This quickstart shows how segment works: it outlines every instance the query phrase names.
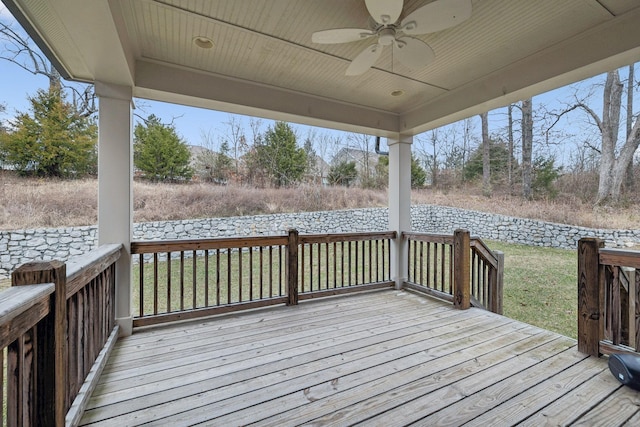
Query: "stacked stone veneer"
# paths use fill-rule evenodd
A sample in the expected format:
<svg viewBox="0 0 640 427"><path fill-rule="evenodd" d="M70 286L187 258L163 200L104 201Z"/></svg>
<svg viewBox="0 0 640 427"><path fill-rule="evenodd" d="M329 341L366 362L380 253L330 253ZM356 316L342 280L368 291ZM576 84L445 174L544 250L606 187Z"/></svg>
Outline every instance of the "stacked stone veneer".
<svg viewBox="0 0 640 427"><path fill-rule="evenodd" d="M262 215L256 216L139 223L134 225L134 240L188 239L256 235L273 235L284 234L292 227L303 233L332 233L388 230L388 211L384 208L366 209ZM472 235L487 239L529 245L575 249L579 239L583 237L597 237L606 241L607 246L622 247L640 244L640 230L610 230L585 228L447 207L427 205L412 206L412 231L450 234L457 228L467 228ZM18 266L29 261L57 259L62 261L89 251L95 247L97 242L97 227L67 227L52 229L40 229L0 232L0 278L6 277Z"/></svg>

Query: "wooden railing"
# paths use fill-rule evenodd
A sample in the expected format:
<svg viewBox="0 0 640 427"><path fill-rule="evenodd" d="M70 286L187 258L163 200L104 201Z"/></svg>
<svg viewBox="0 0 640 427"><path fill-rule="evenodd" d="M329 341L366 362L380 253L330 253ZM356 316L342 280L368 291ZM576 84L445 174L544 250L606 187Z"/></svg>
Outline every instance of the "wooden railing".
<svg viewBox="0 0 640 427"><path fill-rule="evenodd" d="M118 329L115 325L114 301L115 283L115 263L121 253L121 245L106 245L66 265L57 261L28 263L18 268L12 273L12 287L0 293L0 324L2 349L7 348L6 400L6 424L10 426L31 425L76 425L93 385L85 379L99 374L94 362L107 356L109 341L115 342Z"/></svg>
<svg viewBox="0 0 640 427"><path fill-rule="evenodd" d="M143 326L277 304L297 304L298 300L357 290L391 285L389 261L390 239L395 237L395 232L375 233L353 233L322 235L299 235L295 229L285 236L270 236L142 242L133 242L131 248L134 263L135 307L134 327Z"/></svg>
<svg viewBox="0 0 640 427"><path fill-rule="evenodd" d="M131 251L137 266L134 270L134 308L134 327L185 319L287 302L287 282L288 236L229 238L142 242L132 242Z"/></svg>
<svg viewBox="0 0 640 427"><path fill-rule="evenodd" d="M587 238L578 242L578 349L585 353L596 356L603 354L626 352L640 353L640 251L636 251L604 248L604 242L598 239Z"/></svg>
<svg viewBox="0 0 640 427"><path fill-rule="evenodd" d="M456 307L464 309L472 305L502 314L502 291L504 255L498 251L492 251L478 238L471 238L467 230L457 230L453 235L434 234L411 232L403 232L403 237L408 243L408 265L406 287L453 302Z"/></svg>
<svg viewBox="0 0 640 427"><path fill-rule="evenodd" d="M391 240L396 236L396 232L387 232L375 233L351 233L320 235L301 235L298 239L298 265L299 275L298 298L302 300L320 296L332 295L351 291L355 289L361 290L392 286L390 267L390 250Z"/></svg>

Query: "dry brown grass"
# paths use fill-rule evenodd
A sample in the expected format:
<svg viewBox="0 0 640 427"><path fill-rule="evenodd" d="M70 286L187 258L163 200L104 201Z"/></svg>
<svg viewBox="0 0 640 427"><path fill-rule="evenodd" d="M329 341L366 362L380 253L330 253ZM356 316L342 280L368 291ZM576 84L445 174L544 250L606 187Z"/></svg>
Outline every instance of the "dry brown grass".
<svg viewBox="0 0 640 427"><path fill-rule="evenodd" d="M414 191L412 197L413 203L442 205L519 217L535 219L558 223L576 225L593 228L614 229L640 229L640 209L638 205L632 205L618 208L602 207L595 208L589 203L574 195L562 195L553 200L526 200L520 197L511 195L506 192L497 192L490 198L482 196L480 189L468 188L452 192L446 192L426 190Z"/></svg>
<svg viewBox="0 0 640 427"><path fill-rule="evenodd" d="M387 195L385 190L367 190L351 188L324 188L319 186L305 185L298 188L276 189L258 189L234 186L218 186L201 183L187 184L154 184L146 182L134 182L134 218L135 222L287 212L346 209L365 207L382 207L387 205ZM5 230L30 228L90 225L97 223L97 181L93 179L75 181L20 179L10 173L0 173L0 229ZM636 204L616 210L604 208L595 210L580 198L571 196L560 197L554 201L526 201L499 191L491 198L484 198L478 188L471 187L447 192L428 190L413 191L413 203L442 205L598 228L636 229L640 227L640 210Z"/></svg>

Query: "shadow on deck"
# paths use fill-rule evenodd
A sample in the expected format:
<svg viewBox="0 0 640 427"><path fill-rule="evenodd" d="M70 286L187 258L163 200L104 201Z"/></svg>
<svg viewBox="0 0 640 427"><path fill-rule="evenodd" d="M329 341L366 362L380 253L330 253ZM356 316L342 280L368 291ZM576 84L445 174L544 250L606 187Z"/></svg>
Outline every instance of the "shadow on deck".
<svg viewBox="0 0 640 427"><path fill-rule="evenodd" d="M606 361L577 352L575 340L480 309L455 310L448 303L407 291L383 290L308 301L292 307L273 307L156 327L143 328L117 342L82 419L82 425L220 425L348 425L360 423L367 425L532 425L603 424L609 425L640 424L640 394L619 384L608 370Z"/></svg>

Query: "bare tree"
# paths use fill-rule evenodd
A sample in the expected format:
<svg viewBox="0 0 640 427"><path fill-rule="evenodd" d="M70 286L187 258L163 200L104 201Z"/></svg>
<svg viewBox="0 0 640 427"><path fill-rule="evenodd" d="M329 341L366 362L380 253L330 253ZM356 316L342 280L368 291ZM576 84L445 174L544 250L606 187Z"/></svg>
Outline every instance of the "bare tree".
<svg viewBox="0 0 640 427"><path fill-rule="evenodd" d="M327 160L332 158L343 144L342 140L340 136L333 136L327 132L316 132L314 128L313 135L313 140L317 157L315 165L316 171L321 179L321 183L324 183L329 171L329 165Z"/></svg>
<svg viewBox="0 0 640 427"><path fill-rule="evenodd" d="M375 186L375 166L377 162L378 155L374 153L373 147L375 138L373 138L369 135L352 133L347 135L347 143L352 152L353 159L356 163L358 170L360 185L365 188Z"/></svg>
<svg viewBox="0 0 640 427"><path fill-rule="evenodd" d="M633 119L634 121L633 110L634 80L634 72L635 64L628 65L628 75L626 113L626 139L630 137L633 127ZM632 191L635 187L635 182L633 170L633 154L627 168L625 183L626 190Z"/></svg>
<svg viewBox="0 0 640 427"><path fill-rule="evenodd" d="M64 84L59 73L50 62L40 51L27 34L15 29L11 24L0 22L0 42L1 46L0 59L6 60L35 75L43 75L49 79L49 88L62 92L66 91L71 94L71 102L78 114L87 117L95 113L97 109L93 85L76 84L72 85Z"/></svg>
<svg viewBox="0 0 640 427"><path fill-rule="evenodd" d="M513 191L513 164L514 148L513 109L513 104L508 105L508 127L507 131L508 135L508 153L507 166L508 182L509 192L512 193Z"/></svg>
<svg viewBox="0 0 640 427"><path fill-rule="evenodd" d="M595 204L599 205L607 203L617 204L620 198L622 186L628 166L632 160L634 154L640 144L640 121L636 120L634 124L628 132L626 139L619 148L618 140L623 86L620 80L618 70L607 73L603 94L603 113L601 118L587 104L579 102L574 108L581 108L594 120L601 134L600 169L598 192Z"/></svg>
<svg viewBox="0 0 640 427"><path fill-rule="evenodd" d="M490 143L488 127L488 112L485 112L480 115L482 126L482 136L483 170L482 191L484 196L490 197L492 193L491 185L490 162Z"/></svg>
<svg viewBox="0 0 640 427"><path fill-rule="evenodd" d="M225 139L230 148L231 154L234 164L234 173L237 179L239 178L239 172L240 170L239 165L240 159L247 149L247 142L242 122L236 115L229 115L228 120L224 123L227 128L227 134Z"/></svg>
<svg viewBox="0 0 640 427"><path fill-rule="evenodd" d="M522 101L522 185L522 194L525 199L531 199L532 195L531 182L532 184L532 160L533 138L532 98L530 98Z"/></svg>

